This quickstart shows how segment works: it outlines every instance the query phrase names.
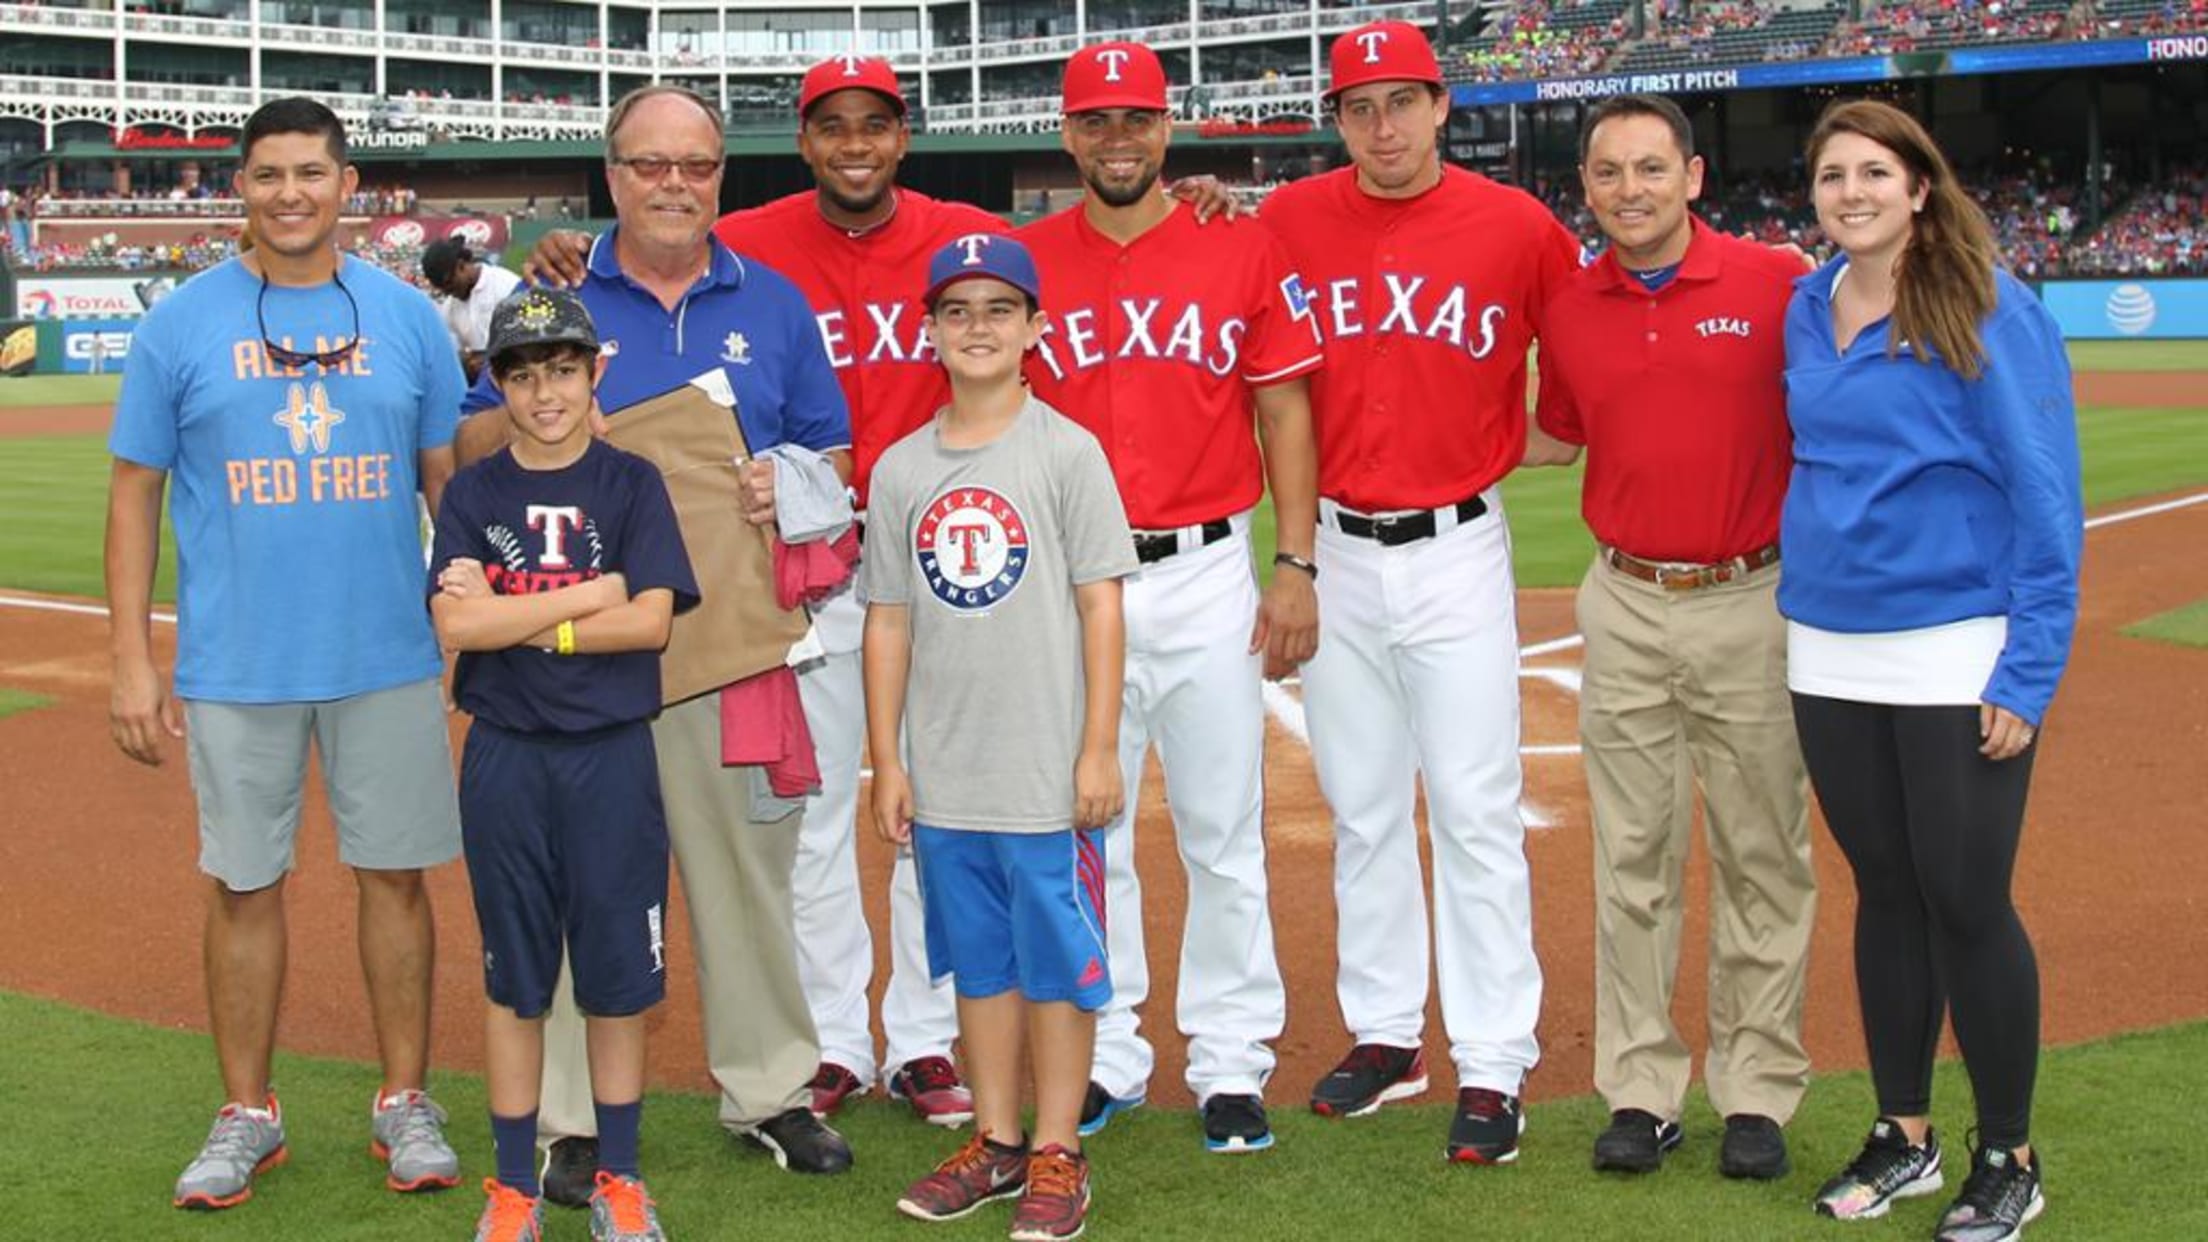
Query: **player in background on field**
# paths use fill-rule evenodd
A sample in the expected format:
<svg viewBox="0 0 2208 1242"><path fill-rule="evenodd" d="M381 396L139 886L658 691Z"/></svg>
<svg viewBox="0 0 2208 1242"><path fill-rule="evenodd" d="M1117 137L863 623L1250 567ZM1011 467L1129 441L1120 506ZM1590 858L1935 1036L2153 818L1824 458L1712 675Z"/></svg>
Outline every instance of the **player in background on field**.
<svg viewBox="0 0 2208 1242"><path fill-rule="evenodd" d="M1422 1035L1429 991L1427 919L1413 807L1422 777L1434 858L1434 945L1443 1018L1461 1091L1447 1149L1451 1159L1492 1164L1516 1159L1523 1077L1536 1065L1542 974L1533 950L1530 884L1522 823L1517 635L1510 544L1496 485L1524 457L1526 361L1544 301L1577 267L1578 245L1537 199L1442 162L1437 151L1449 100L1431 46L1415 25L1379 21L1347 31L1333 43L1327 104L1354 166L1293 183L1270 196L1262 210L1310 287L1326 342L1325 367L1310 385L1319 453L1318 581L1327 636L1303 672L1304 699L1316 774L1334 816L1340 1005L1354 1048L1312 1091L1313 1109L1329 1116L1356 1115L1427 1089Z"/></svg>
<svg viewBox="0 0 2208 1242"><path fill-rule="evenodd" d="M1312 654L1319 627L1311 564L1315 468L1306 377L1320 365L1320 350L1306 291L1278 241L1256 222L1198 228L1192 213L1157 188L1171 129L1165 71L1153 51L1135 43L1103 43L1076 51L1064 69L1062 141L1087 187L1084 202L1019 230L1052 293L1052 320L1027 368L1037 395L1097 436L1112 464L1143 566L1126 584L1128 660L1120 744L1126 811L1108 834L1114 998L1099 1022L1096 1070L1082 1121L1085 1135L1144 1100L1155 1057L1135 1014L1149 987L1133 826L1146 752L1156 743L1188 891L1175 1013L1188 1042L1187 1084L1198 1101L1208 1151L1260 1151L1274 1142L1262 1099L1287 1007L1272 936L1263 832L1263 675L1282 676ZM1247 519L1271 484L1281 569L1261 595L1250 562Z"/></svg>
<svg viewBox="0 0 2208 1242"><path fill-rule="evenodd" d="M591 1198L593 1238L651 1242L664 1237L639 1174L638 1143L646 1058L645 1013L665 995L664 932L669 852L650 722L660 706L659 660L677 611L697 603L698 588L665 485L653 464L594 439L590 425L599 341L581 299L566 290L528 290L499 305L488 328L485 360L515 432L508 447L456 474L437 515L428 604L442 645L459 653L453 697L473 718L462 760L459 797L469 876L484 947L487 1084L497 1166L475 1242L538 1242L544 1210L535 1156L546 1015L568 951L577 1006L587 1015L589 1075L599 1142L599 1165Z"/></svg>
<svg viewBox="0 0 2208 1242"><path fill-rule="evenodd" d="M973 1139L903 1194L898 1209L924 1221L955 1219L994 1199L1020 1195L1010 1237L1040 1242L1077 1236L1085 1223L1090 1187L1078 1129L1093 1052L1096 1010L1109 998L1101 828L1119 813L1124 798L1117 745L1124 657L1121 580L1139 564L1109 467L1095 438L1030 395L1021 380L1021 359L1042 333L1041 286L1026 248L1003 237L976 233L943 249L931 265L927 325L952 382L950 405L886 453L876 469L864 658L875 821L886 840L914 846L925 907L929 960L936 977L952 976L977 1117ZM1023 1066L1033 1065L1034 1133L1022 1127Z"/></svg>
<svg viewBox="0 0 2208 1242"><path fill-rule="evenodd" d="M1595 1081L1613 1114L1592 1148L1595 1169L1651 1173L1677 1144L1694 1058L1671 1015L1698 785L1711 865L1705 1086L1725 1126L1718 1164L1724 1176L1769 1179L1789 1171L1784 1129L1806 1089L1810 1065L1800 1032L1816 892L1807 821L1807 784L1784 684L1785 626L1777 610L1779 513L1792 460L1783 386L1785 309L1803 265L1792 255L1714 232L1690 211L1704 178L1691 123L1674 102L1655 95L1618 95L1595 106L1582 125L1580 171L1587 201L1611 247L1563 285L1546 307L1542 383L1567 389L1572 400L1544 406L1543 427L1530 433L1528 464L1567 464L1588 451L1582 510L1600 548L1577 594L1577 624L1586 641L1579 723L1595 833Z"/></svg>

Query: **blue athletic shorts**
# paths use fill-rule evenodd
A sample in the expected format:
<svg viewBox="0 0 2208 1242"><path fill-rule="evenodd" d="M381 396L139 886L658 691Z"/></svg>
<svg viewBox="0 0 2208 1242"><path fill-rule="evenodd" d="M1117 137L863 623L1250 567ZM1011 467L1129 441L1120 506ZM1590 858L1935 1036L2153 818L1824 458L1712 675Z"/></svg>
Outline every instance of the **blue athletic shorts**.
<svg viewBox="0 0 2208 1242"><path fill-rule="evenodd" d="M491 1001L529 1019L547 1012L557 984L563 939L571 959L576 1006L587 1014L615 1017L641 1013L665 996L664 937L669 848L650 726L643 721L575 735L517 733L477 720L466 739L458 788L464 850L483 946L486 991Z"/></svg>
<svg viewBox="0 0 2208 1242"><path fill-rule="evenodd" d="M1101 833L1071 830L1028 834L947 829L914 824L914 854L923 903L929 968L937 982L953 975L958 996L982 1000L1017 988L1027 1001L1070 1002L1086 1012L1100 1010L1111 998L1105 934L1103 841Z"/></svg>

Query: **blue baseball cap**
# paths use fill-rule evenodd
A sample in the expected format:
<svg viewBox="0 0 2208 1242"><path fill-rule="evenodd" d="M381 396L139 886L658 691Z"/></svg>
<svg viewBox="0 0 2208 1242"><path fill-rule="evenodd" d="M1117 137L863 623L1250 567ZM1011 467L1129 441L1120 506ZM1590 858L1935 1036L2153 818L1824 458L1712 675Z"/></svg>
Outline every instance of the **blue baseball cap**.
<svg viewBox="0 0 2208 1242"><path fill-rule="evenodd" d="M1031 254L1023 244L1005 235L976 233L959 237L938 251L929 264L929 282L923 303L931 309L946 288L963 280L978 278L996 279L1020 289L1038 309L1042 305L1039 277Z"/></svg>

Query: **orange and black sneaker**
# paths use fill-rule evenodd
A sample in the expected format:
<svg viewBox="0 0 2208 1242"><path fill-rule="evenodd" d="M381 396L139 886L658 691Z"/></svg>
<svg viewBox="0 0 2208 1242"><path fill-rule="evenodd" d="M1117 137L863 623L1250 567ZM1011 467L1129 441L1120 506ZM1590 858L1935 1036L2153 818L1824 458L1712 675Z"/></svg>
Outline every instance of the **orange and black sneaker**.
<svg viewBox="0 0 2208 1242"><path fill-rule="evenodd" d="M1026 1189L1019 1202L1009 1236L1012 1242L1058 1242L1079 1237L1084 1229L1090 1198L1088 1163L1083 1156L1053 1143L1036 1151L1029 1157Z"/></svg>
<svg viewBox="0 0 2208 1242"><path fill-rule="evenodd" d="M906 1190L897 1205L899 1211L916 1219L937 1222L962 1218L987 1203L1020 1195L1029 1177L1029 1155L1025 1145L1005 1146L977 1133L967 1144Z"/></svg>

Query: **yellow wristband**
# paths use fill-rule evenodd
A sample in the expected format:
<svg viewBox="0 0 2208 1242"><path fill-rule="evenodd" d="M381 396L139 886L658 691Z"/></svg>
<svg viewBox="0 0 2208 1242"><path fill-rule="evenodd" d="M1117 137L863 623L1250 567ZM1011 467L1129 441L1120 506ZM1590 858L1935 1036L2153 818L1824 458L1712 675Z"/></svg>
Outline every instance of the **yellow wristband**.
<svg viewBox="0 0 2208 1242"><path fill-rule="evenodd" d="M574 621L568 620L559 623L555 630L556 654L563 656L576 654L576 634Z"/></svg>

